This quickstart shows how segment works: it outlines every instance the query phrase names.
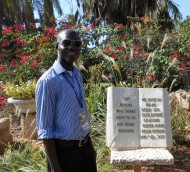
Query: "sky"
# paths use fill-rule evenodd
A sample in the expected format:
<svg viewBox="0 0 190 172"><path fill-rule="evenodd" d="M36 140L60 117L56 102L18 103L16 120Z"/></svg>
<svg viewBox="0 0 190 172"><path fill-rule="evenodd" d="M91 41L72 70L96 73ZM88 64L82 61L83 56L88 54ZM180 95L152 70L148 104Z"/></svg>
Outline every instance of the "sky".
<svg viewBox="0 0 190 172"><path fill-rule="evenodd" d="M183 19L186 19L186 16L190 16L190 0L174 0L172 1L179 5L178 8L179 10L182 14Z"/></svg>

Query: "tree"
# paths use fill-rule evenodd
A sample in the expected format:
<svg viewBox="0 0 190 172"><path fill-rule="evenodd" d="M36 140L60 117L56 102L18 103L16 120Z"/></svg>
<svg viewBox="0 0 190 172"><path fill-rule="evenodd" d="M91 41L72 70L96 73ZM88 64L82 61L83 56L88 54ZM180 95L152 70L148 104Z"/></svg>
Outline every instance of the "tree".
<svg viewBox="0 0 190 172"><path fill-rule="evenodd" d="M50 26L52 25L51 22L51 18L52 18L56 17L54 16L54 12L53 7L55 7L59 15L62 15L62 10L60 6L59 0L44 0L44 8L43 13L44 21L46 26Z"/></svg>
<svg viewBox="0 0 190 172"><path fill-rule="evenodd" d="M84 11L90 11L95 14L96 23L99 24L102 20L111 23L121 23L126 24L127 20L127 16L137 17L141 17L145 15L146 15L152 18L159 19L162 17L164 17L168 19L171 19L169 12L170 10L173 15L173 19L180 19L180 13L177 7L177 4L170 0L153 0L155 1L149 0L83 0Z"/></svg>

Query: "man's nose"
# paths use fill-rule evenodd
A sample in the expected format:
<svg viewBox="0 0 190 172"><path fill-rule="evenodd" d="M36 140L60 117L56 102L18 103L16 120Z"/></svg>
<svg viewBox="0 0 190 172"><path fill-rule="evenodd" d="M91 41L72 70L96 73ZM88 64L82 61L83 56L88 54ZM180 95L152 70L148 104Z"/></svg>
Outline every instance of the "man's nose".
<svg viewBox="0 0 190 172"><path fill-rule="evenodd" d="M70 43L69 48L76 48L74 42L71 42L71 45Z"/></svg>

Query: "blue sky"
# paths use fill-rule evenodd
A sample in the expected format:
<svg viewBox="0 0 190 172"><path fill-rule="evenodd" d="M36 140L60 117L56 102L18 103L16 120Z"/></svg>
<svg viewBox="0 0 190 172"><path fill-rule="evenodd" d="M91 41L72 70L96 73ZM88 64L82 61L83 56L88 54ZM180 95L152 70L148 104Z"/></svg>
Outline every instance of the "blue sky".
<svg viewBox="0 0 190 172"><path fill-rule="evenodd" d="M190 0L174 0L172 1L179 5L179 7L178 8L181 13L182 13L183 19L186 19L186 16L190 16Z"/></svg>

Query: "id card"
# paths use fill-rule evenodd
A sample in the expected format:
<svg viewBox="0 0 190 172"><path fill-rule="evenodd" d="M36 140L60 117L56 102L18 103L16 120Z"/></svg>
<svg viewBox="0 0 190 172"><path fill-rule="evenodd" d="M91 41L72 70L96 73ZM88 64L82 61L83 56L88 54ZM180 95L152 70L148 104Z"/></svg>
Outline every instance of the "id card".
<svg viewBox="0 0 190 172"><path fill-rule="evenodd" d="M85 111L82 111L80 114L80 119L83 131L86 132L87 131L88 132L90 128L88 120L87 115Z"/></svg>

